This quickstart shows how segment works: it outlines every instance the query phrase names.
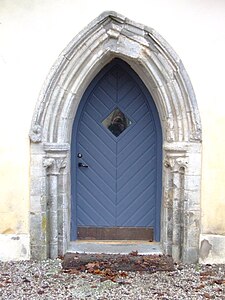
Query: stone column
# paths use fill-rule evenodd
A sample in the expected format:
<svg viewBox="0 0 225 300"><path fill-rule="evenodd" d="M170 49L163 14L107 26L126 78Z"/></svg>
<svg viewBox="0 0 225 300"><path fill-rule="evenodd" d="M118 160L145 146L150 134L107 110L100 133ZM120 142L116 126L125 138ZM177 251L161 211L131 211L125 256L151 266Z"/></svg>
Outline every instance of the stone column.
<svg viewBox="0 0 225 300"><path fill-rule="evenodd" d="M164 164L166 168L170 168L167 172L167 176L169 179L168 187L167 188L168 192L167 199L168 205L167 209L168 213L167 218L168 218L166 226L167 231L169 231L167 244L168 246L167 253L172 255L174 261L180 261L182 257L183 248L184 244L184 185L184 177L186 167L187 169L188 161L185 151L174 150L172 151L168 151L167 154L166 159Z"/></svg>
<svg viewBox="0 0 225 300"><path fill-rule="evenodd" d="M59 190L59 177L60 175L66 167L67 163L67 153L69 149L69 144L61 144L49 143L44 145L44 149L46 153L46 155L44 159L43 164L46 170L47 180L47 204L48 222L47 226L48 238L48 250L50 258L57 258L59 254L59 245L58 236L59 230L58 226L59 220L58 221L59 216L58 207L59 198L62 191Z"/></svg>
<svg viewBox="0 0 225 300"><path fill-rule="evenodd" d="M173 227L173 192L172 185L173 175L172 177L169 161L165 160L164 165L163 173L164 181L162 195L162 218L161 216L162 224L162 230L161 235L162 245L164 253L168 255L172 255L172 249Z"/></svg>

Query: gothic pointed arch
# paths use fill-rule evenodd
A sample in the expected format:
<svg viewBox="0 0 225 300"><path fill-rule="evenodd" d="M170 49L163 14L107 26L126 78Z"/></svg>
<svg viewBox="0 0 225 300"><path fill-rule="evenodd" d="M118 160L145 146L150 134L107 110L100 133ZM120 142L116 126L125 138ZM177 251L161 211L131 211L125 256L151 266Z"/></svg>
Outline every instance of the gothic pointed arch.
<svg viewBox="0 0 225 300"><path fill-rule="evenodd" d="M171 254L175 260L182 260L186 262L197 262L198 256L200 208L201 150L201 126L198 108L194 92L188 75L179 57L163 38L153 29L134 22L114 12L104 12L75 37L63 51L50 71L42 89L39 98L33 117L30 133L31 147L31 209L30 213L31 235L31 249L32 257L37 258L55 257L67 251L70 237L70 148L72 127L77 108L84 92L92 80L101 69L114 58L117 57L127 62L140 77L152 95L158 111L163 132L163 189L161 229L161 242L164 253Z"/></svg>

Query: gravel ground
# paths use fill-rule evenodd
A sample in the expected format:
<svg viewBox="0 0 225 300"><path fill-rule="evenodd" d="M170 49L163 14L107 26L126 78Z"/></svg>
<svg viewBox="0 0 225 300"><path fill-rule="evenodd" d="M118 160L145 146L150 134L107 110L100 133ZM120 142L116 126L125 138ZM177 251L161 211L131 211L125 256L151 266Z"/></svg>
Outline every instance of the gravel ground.
<svg viewBox="0 0 225 300"><path fill-rule="evenodd" d="M225 265L175 265L175 271L169 272L156 272L151 274L144 272L134 272L120 273L124 276L118 276L115 282L109 280L103 281L101 276L87 273L63 273L60 259L37 262L33 261L9 262L0 262L0 299L36 299L98 299L100 300L107 299L133 299L137 300L146 299L209 299L225 299Z"/></svg>

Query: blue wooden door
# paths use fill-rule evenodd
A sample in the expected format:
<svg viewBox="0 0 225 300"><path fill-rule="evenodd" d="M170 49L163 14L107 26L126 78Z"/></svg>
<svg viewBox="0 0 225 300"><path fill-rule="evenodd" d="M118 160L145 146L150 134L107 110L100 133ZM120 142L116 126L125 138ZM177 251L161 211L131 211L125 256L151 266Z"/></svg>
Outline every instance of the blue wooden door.
<svg viewBox="0 0 225 300"><path fill-rule="evenodd" d="M159 240L160 224L161 188L161 129L157 111L150 94L135 72L124 62L115 58L111 63L106 66L96 77L85 92L79 107L74 123L72 141L72 154L71 158L72 164L72 239L76 238L76 227L107 228L139 228L154 228L154 240Z"/></svg>

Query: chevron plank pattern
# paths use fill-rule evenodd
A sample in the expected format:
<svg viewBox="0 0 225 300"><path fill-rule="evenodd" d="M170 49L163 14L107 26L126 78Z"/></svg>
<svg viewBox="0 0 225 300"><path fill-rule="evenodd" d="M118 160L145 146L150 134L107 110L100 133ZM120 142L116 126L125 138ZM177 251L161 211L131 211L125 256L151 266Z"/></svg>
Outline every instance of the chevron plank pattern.
<svg viewBox="0 0 225 300"><path fill-rule="evenodd" d="M77 174L77 220L78 226L114 227L155 227L155 221L157 194L157 149L157 139L155 125L151 110L148 104L146 97L137 83L120 64L114 64L110 70L100 79L90 94L81 114L78 128L77 145L78 152L83 154L83 161L90 167L86 168L79 168ZM116 138L102 123L102 122L115 108L119 108L133 123Z"/></svg>

